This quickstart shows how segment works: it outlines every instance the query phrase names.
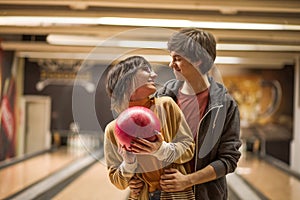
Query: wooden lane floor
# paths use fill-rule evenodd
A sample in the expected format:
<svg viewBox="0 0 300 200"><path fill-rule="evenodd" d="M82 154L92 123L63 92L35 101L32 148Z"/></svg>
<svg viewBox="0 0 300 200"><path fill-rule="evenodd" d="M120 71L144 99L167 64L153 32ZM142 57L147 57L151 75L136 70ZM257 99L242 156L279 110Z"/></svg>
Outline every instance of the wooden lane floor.
<svg viewBox="0 0 300 200"><path fill-rule="evenodd" d="M250 153L251 154L245 154L241 157L236 173L240 176L257 191L262 194L265 198L272 200L300 200L300 180L292 176L278 168ZM51 199L56 200L87 199L96 200L100 199L119 200L124 200L128 197L129 190L120 190L111 184L108 178L107 170L103 162L98 161L79 177L54 197ZM245 193L239 196L240 199L249 199L249 196L245 197ZM234 185L239 183L232 183L233 188Z"/></svg>
<svg viewBox="0 0 300 200"><path fill-rule="evenodd" d="M79 151L75 152L70 150L66 148L61 148L55 151L42 154L4 168L0 170L0 199L3 199L37 182L50 175L56 171L62 169L62 168L78 158L83 156L87 152L83 151Z"/></svg>
<svg viewBox="0 0 300 200"><path fill-rule="evenodd" d="M300 200L300 180L281 169L261 159L257 156L247 152L241 158L238 164L238 169L237 167L236 173L239 175L254 188L267 198L273 200Z"/></svg>
<svg viewBox="0 0 300 200"><path fill-rule="evenodd" d="M106 200L123 200L127 199L130 190L120 190L115 187L109 180L107 170L102 160L94 164L84 173L74 181L70 184L62 191L52 198L52 200L61 200L82 199L97 200L101 199Z"/></svg>

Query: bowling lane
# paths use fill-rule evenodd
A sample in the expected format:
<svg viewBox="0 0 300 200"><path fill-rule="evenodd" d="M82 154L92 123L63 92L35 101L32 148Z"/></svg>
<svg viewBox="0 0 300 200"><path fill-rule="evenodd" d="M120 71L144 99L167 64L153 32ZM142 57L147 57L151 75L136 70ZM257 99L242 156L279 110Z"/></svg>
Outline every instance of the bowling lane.
<svg viewBox="0 0 300 200"><path fill-rule="evenodd" d="M78 151L74 152L67 148L60 148L58 150L40 155L10 166L0 170L0 199L4 199L6 197L11 195L36 182L44 178L54 172L62 168L70 163L76 159L83 156L87 152L83 151Z"/></svg>
<svg viewBox="0 0 300 200"><path fill-rule="evenodd" d="M242 156L238 164L238 169L237 167L236 173L240 175L243 178L261 193L269 199L276 200L283 200L281 199L290 200L300 200L300 180L278 168L250 153L247 153Z"/></svg>
<svg viewBox="0 0 300 200"><path fill-rule="evenodd" d="M58 194L51 199L54 200L61 200L82 199L97 200L101 199L106 200L123 200L127 199L128 194L130 190L120 190L110 183L105 165L104 166L103 161L99 161L92 166L84 173L74 181Z"/></svg>

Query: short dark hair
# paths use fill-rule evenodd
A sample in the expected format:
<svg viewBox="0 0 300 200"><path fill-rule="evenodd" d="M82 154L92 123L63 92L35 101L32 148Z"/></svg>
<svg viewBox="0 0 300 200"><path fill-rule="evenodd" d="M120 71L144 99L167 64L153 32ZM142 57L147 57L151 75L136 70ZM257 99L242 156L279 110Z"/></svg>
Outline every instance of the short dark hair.
<svg viewBox="0 0 300 200"><path fill-rule="evenodd" d="M216 40L214 36L210 33L206 31L200 29L192 28L185 28L173 34L170 38L168 42L168 50L173 51L192 62L203 61L200 67L200 71L205 75L212 67L216 57Z"/></svg>

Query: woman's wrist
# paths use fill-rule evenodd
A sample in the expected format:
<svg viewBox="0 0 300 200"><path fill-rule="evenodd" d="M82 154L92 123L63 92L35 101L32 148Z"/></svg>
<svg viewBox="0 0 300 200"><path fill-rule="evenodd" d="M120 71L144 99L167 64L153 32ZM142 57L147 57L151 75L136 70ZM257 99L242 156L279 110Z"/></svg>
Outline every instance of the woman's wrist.
<svg viewBox="0 0 300 200"><path fill-rule="evenodd" d="M126 164L132 164L136 162L136 156L132 157L134 158L127 159L125 160Z"/></svg>

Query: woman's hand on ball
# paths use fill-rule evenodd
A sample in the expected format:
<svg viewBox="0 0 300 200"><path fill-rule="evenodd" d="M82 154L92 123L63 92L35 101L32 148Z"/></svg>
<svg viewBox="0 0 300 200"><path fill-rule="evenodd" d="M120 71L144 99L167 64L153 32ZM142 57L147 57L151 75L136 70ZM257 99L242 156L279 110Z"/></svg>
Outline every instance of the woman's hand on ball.
<svg viewBox="0 0 300 200"><path fill-rule="evenodd" d="M157 131L156 130L155 134L157 138L156 140L152 142L142 138L136 138L132 139L131 146L131 151L136 154L151 154L157 151L161 146L163 141L163 137L161 133Z"/></svg>
<svg viewBox="0 0 300 200"><path fill-rule="evenodd" d="M134 163L136 159L136 155L131 152L127 151L125 145L122 146L120 145L118 150L120 155L122 156L124 161L129 164L130 164Z"/></svg>

